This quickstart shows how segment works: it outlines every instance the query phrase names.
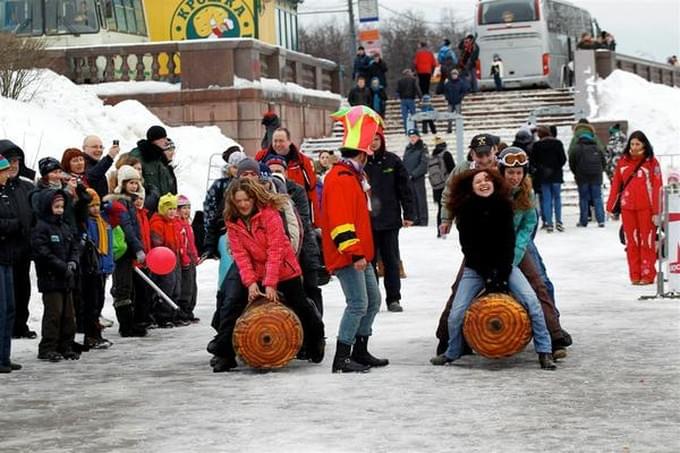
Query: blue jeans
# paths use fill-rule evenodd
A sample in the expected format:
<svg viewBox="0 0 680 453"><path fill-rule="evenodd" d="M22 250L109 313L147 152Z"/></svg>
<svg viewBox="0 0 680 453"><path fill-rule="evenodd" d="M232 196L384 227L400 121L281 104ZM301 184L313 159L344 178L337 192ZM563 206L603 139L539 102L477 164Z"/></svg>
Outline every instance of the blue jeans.
<svg viewBox="0 0 680 453"><path fill-rule="evenodd" d="M409 115L415 115L416 111L416 104L414 99L401 99L400 103L401 109L401 114L404 126L405 131L407 134L409 129L415 127L415 123L408 121Z"/></svg>
<svg viewBox="0 0 680 453"><path fill-rule="evenodd" d="M355 270L352 265L339 269L335 273L339 280L346 299L346 306L340 324L338 336L338 341L350 345L354 344L356 336L370 336L372 332L372 325L375 317L379 310L381 296L379 290L378 284L373 266L369 263L366 269L362 272Z"/></svg>
<svg viewBox="0 0 680 453"><path fill-rule="evenodd" d="M547 289L552 300L555 305L555 309L557 312L558 317L559 313L555 301L555 295L554 286L547 274L547 270L540 254L533 240L529 242L525 252L529 253L540 274L541 278Z"/></svg>
<svg viewBox="0 0 680 453"><path fill-rule="evenodd" d="M484 281L480 275L471 268L465 267L453 303L452 309L448 318L449 340L448 347L445 354L449 359L456 360L461 356L463 341L462 331L464 318L466 311L480 291L484 288ZM543 313L535 293L517 266L514 265L508 281L510 290L514 296L525 308L530 316L533 333L534 346L537 353L552 353L551 339L546 326Z"/></svg>
<svg viewBox="0 0 680 453"><path fill-rule="evenodd" d="M10 366L12 330L13 332L15 313L13 283L13 272L11 266L0 265L0 366Z"/></svg>
<svg viewBox="0 0 680 453"><path fill-rule="evenodd" d="M540 185L542 194L541 199L541 212L543 223L552 226L553 224L553 208L554 210L556 223L562 223L562 218L561 187L561 183L545 183Z"/></svg>
<svg viewBox="0 0 680 453"><path fill-rule="evenodd" d="M605 223L605 216L602 198L601 183L595 184L579 184L578 187L580 212L579 223L584 226L588 224L588 213L591 200L595 210L595 215L598 223Z"/></svg>

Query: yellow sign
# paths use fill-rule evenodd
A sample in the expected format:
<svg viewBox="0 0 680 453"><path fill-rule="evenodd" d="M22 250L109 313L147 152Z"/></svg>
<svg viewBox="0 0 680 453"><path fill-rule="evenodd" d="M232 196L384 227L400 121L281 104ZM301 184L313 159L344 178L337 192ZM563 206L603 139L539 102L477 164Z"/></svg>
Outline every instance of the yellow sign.
<svg viewBox="0 0 680 453"><path fill-rule="evenodd" d="M172 17L170 28L170 40L177 40L209 38L219 38L256 37L256 17L249 3L244 0L183 0L177 7Z"/></svg>

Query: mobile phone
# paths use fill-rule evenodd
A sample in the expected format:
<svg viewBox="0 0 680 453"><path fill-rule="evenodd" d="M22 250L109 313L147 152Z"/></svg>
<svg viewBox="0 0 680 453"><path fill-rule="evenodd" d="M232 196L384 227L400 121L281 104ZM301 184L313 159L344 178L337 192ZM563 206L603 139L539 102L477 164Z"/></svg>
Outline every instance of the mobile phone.
<svg viewBox="0 0 680 453"><path fill-rule="evenodd" d="M119 140L115 139L117 140L113 140L113 145L115 146L119 145Z"/></svg>

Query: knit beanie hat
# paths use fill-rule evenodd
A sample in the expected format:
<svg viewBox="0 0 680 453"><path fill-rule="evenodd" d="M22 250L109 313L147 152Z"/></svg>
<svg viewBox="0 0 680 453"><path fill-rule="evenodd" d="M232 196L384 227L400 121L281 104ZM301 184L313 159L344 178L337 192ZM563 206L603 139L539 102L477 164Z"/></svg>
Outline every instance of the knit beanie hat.
<svg viewBox="0 0 680 453"><path fill-rule="evenodd" d="M10 166L9 162L4 156L0 155L0 171L2 171L8 169Z"/></svg>
<svg viewBox="0 0 680 453"><path fill-rule="evenodd" d="M248 171L253 171L260 175L260 167L259 163L255 160L251 158L245 158L238 164L237 171L237 177L241 177L244 172Z"/></svg>
<svg viewBox="0 0 680 453"><path fill-rule="evenodd" d="M181 194L177 196L177 207L190 206L191 204L190 200L185 195L181 195Z"/></svg>
<svg viewBox="0 0 680 453"><path fill-rule="evenodd" d="M160 197L158 204L158 213L163 216L166 216L169 209L176 209L178 206L178 196L168 193Z"/></svg>
<svg viewBox="0 0 680 453"><path fill-rule="evenodd" d="M65 171L70 173L72 171L70 164L71 160L78 157L85 157L85 153L80 150L76 148L69 148L64 151L61 161L61 166Z"/></svg>
<svg viewBox="0 0 680 453"><path fill-rule="evenodd" d="M287 169L288 167L287 163L284 157L276 155L272 155L266 159L264 163L269 167L272 165L279 165Z"/></svg>
<svg viewBox="0 0 680 453"><path fill-rule="evenodd" d="M62 193L57 192L53 197L51 205L53 206L59 201L65 202L65 199Z"/></svg>
<svg viewBox="0 0 680 453"><path fill-rule="evenodd" d="M151 127L147 131L146 135L147 141L152 142L159 139L167 137L167 132L162 126L156 125Z"/></svg>
<svg viewBox="0 0 680 453"><path fill-rule="evenodd" d="M89 205L90 207L94 205L101 205L101 200L98 194L94 189L88 188L86 190L87 194L91 197L91 202L90 200Z"/></svg>
<svg viewBox="0 0 680 453"><path fill-rule="evenodd" d="M57 170L63 170L63 169L59 162L55 158L51 157L46 157L41 159L40 159L38 164L39 168L40 176L44 177L51 172Z"/></svg>
<svg viewBox="0 0 680 453"><path fill-rule="evenodd" d="M229 156L228 161L228 165L231 166L238 166L240 162L247 158L248 157L244 152L240 151L236 151Z"/></svg>
<svg viewBox="0 0 680 453"><path fill-rule="evenodd" d="M117 173L118 179L118 186L114 189L114 193L119 194L123 192L123 188L126 181L133 180L139 180L141 184L141 178L139 173L133 166L124 165L119 168Z"/></svg>
<svg viewBox="0 0 680 453"><path fill-rule="evenodd" d="M668 180L667 180L669 184L680 184L680 170L676 169L670 169L668 177Z"/></svg>

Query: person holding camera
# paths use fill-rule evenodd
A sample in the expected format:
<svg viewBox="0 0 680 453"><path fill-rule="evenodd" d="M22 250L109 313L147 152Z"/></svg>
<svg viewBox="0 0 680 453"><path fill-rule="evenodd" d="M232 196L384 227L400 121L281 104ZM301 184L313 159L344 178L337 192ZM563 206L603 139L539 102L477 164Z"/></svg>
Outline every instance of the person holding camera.
<svg viewBox="0 0 680 453"><path fill-rule="evenodd" d="M87 135L83 142L83 149L85 164L85 174L89 183L89 187L94 189L101 199L109 193L109 190L106 175L120 152L119 141L115 139L106 156L102 156L104 151L104 147L101 138L95 135Z"/></svg>

